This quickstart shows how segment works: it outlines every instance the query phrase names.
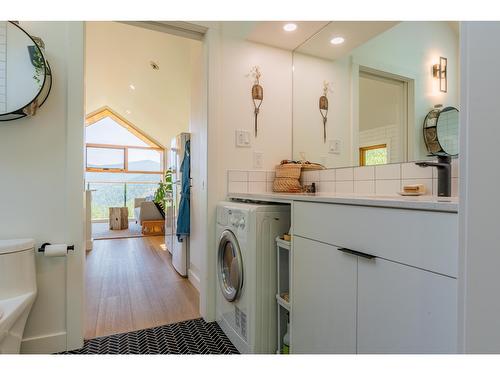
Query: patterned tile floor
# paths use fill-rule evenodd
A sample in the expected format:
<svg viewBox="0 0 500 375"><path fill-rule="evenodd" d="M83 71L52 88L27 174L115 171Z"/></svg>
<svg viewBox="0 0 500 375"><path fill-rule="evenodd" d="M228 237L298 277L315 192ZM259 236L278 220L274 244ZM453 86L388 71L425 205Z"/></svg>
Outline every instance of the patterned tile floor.
<svg viewBox="0 0 500 375"><path fill-rule="evenodd" d="M238 354L237 350L223 332L216 322L207 323L202 318L153 328L119 334L87 340L86 340L82 349L60 353L61 354Z"/></svg>

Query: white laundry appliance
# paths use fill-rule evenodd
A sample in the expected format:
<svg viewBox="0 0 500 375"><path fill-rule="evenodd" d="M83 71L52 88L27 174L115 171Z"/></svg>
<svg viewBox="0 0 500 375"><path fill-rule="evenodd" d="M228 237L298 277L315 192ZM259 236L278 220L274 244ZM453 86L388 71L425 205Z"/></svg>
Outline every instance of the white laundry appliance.
<svg viewBox="0 0 500 375"><path fill-rule="evenodd" d="M182 242L179 242L176 235L177 225L177 221L183 183L181 167L185 154L185 146L187 141L190 140L190 133L182 133L172 139L169 157L169 167L172 171L172 196L167 201L167 205L165 225L165 242L168 249L172 255L172 263L177 272L183 276L188 276L189 258L189 237L185 238Z"/></svg>
<svg viewBox="0 0 500 375"><path fill-rule="evenodd" d="M276 293L277 289L276 260L276 237L288 231L290 227L290 205L262 204L231 202L220 202L217 207L217 253L216 258L217 268L216 317L218 323L231 341L241 353L275 353L277 348L276 331L277 318Z"/></svg>

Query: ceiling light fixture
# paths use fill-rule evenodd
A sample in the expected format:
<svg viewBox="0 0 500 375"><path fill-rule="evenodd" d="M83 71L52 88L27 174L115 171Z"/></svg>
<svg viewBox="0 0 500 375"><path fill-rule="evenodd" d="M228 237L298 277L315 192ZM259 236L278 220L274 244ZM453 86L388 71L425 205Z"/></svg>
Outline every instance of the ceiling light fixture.
<svg viewBox="0 0 500 375"><path fill-rule="evenodd" d="M132 84L130 84L129 87L131 90L135 90L135 86Z"/></svg>
<svg viewBox="0 0 500 375"><path fill-rule="evenodd" d="M335 37L330 40L330 43L334 45L338 45L344 43L345 41L345 39L343 37L339 36L337 37Z"/></svg>
<svg viewBox="0 0 500 375"><path fill-rule="evenodd" d="M288 23L283 26L283 30L288 31L286 32L291 32L296 30L297 29L297 25L294 23Z"/></svg>

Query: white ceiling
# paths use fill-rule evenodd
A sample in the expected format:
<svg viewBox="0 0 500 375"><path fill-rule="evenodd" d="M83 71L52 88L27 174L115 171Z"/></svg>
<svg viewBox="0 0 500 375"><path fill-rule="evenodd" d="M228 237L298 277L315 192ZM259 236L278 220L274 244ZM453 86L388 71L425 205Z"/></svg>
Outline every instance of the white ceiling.
<svg viewBox="0 0 500 375"><path fill-rule="evenodd" d="M279 48L289 50L296 50L302 53L308 54L328 59L336 59L346 55L355 48L399 23L395 21L292 21L298 26L296 30L292 32L287 32L283 30L283 26L289 22L283 22L270 21L268 22L255 22L251 25L251 29L247 35L247 40L268 45ZM345 38L345 42L341 45L335 46L330 44L330 40L336 36L341 36Z"/></svg>
<svg viewBox="0 0 500 375"><path fill-rule="evenodd" d="M398 24L400 22L388 21L334 21L329 24L313 37L296 50L302 53L333 60L340 58L347 55L354 49L371 39ZM345 43L338 45L332 45L329 41L333 38L339 36L345 38Z"/></svg>
<svg viewBox="0 0 500 375"><path fill-rule="evenodd" d="M115 22L86 22L86 112L90 113L102 107L107 106L132 123L162 145L169 146L172 138L182 131L187 131L189 127L192 56L201 53L201 42L148 29ZM150 65L151 60L159 65L160 70L153 70ZM131 84L136 89L130 89Z"/></svg>
<svg viewBox="0 0 500 375"><path fill-rule="evenodd" d="M265 22L255 22L252 29L248 35L247 40L287 50L293 50L313 35L319 30L330 22L326 21L292 21L288 22L282 21L278 22L274 21L267 21ZM297 24L297 30L290 32L283 31L283 26L291 22Z"/></svg>

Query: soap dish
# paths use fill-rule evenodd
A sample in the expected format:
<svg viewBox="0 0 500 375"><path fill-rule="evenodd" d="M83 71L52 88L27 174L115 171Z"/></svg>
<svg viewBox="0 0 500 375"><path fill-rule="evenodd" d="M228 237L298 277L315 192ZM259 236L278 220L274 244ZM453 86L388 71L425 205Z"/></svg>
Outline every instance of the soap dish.
<svg viewBox="0 0 500 375"><path fill-rule="evenodd" d="M407 192L402 191L398 192L399 195L404 196L420 196L425 194L425 192Z"/></svg>

